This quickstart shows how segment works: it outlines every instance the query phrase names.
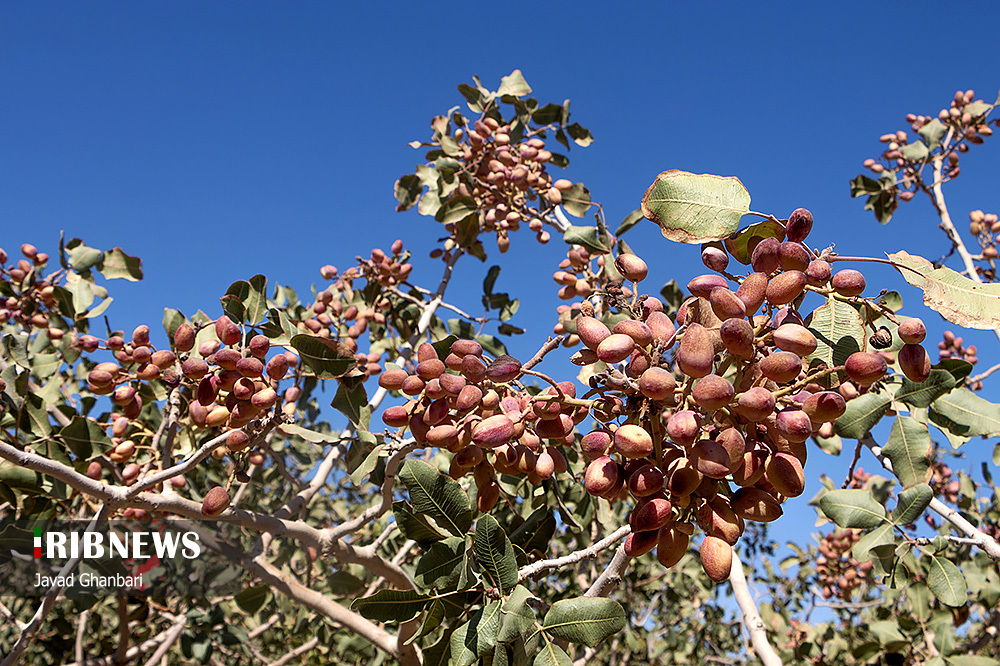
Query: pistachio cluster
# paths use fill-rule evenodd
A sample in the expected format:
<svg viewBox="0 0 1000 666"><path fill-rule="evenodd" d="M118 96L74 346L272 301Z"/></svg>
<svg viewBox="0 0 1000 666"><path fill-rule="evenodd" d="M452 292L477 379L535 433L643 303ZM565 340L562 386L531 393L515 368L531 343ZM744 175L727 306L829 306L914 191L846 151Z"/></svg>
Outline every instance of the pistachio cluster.
<svg viewBox="0 0 1000 666"><path fill-rule="evenodd" d="M417 444L445 449L453 453L450 473L455 479L472 472L477 486L477 507L484 512L491 510L500 499L501 493L495 474L523 474L535 485L567 470L567 461L560 447L575 443L573 428L587 416L587 407L574 405L575 387L572 382L562 382L533 396L515 381L522 375L522 363L507 354L491 360L485 356L482 346L474 340L456 340L442 361L432 344L424 343L417 348L416 363L411 372L403 368L387 368L378 379L381 387L410 396L406 404L389 407L382 414L382 421L392 428L408 428Z"/></svg>
<svg viewBox="0 0 1000 666"><path fill-rule="evenodd" d="M871 560L860 562L851 555L855 543L862 537L858 530L848 529L837 529L824 535L818 547L819 555L816 561L816 577L822 591L823 599L837 598L843 601L850 601L855 591L867 583L872 582L872 574L873 564Z"/></svg>

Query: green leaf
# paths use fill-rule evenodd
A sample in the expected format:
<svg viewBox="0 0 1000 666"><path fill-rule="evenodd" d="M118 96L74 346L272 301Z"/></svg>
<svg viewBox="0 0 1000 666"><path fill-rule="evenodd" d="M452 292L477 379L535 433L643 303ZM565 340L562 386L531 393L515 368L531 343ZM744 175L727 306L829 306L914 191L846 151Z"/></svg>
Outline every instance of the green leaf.
<svg viewBox="0 0 1000 666"><path fill-rule="evenodd" d="M999 666L1000 662L990 657L974 655L950 655L944 659L949 666Z"/></svg>
<svg viewBox="0 0 1000 666"><path fill-rule="evenodd" d="M899 151L905 161L906 160L916 162L926 160L929 153L928 146L919 140L918 142L908 144L900 146Z"/></svg>
<svg viewBox="0 0 1000 666"><path fill-rule="evenodd" d="M351 473L350 477L353 484L359 487L363 482L364 478L370 474L377 466L384 446L378 445L373 448L364 459Z"/></svg>
<svg viewBox="0 0 1000 666"><path fill-rule="evenodd" d="M3 356L9 359L13 359L16 364L24 368L30 368L30 360L28 354L28 344L29 338L26 336L11 334L5 334L2 339Z"/></svg>
<svg viewBox="0 0 1000 666"><path fill-rule="evenodd" d="M661 288L660 293L666 306L665 310L672 316L679 309L685 299L684 293L676 281L677 280L670 280Z"/></svg>
<svg viewBox="0 0 1000 666"><path fill-rule="evenodd" d="M497 638L500 643L510 642L528 633L534 625L536 618L535 612L527 602L533 595L522 585L517 585L502 606L501 611L501 621Z"/></svg>
<svg viewBox="0 0 1000 666"><path fill-rule="evenodd" d="M20 467L5 467L0 469L0 483L5 484L9 488L28 492L33 495L40 494L42 490L43 477L39 473Z"/></svg>
<svg viewBox="0 0 1000 666"><path fill-rule="evenodd" d="M954 433L967 437L1000 435L1000 405L987 401L965 387L956 389L934 401L930 406L929 411L930 420Z"/></svg>
<svg viewBox="0 0 1000 666"><path fill-rule="evenodd" d="M500 601L493 601L480 610L473 614L468 622L460 626L451 636L451 645L452 663L456 666L470 666L497 646L497 633L500 622Z"/></svg>
<svg viewBox="0 0 1000 666"><path fill-rule="evenodd" d="M476 522L476 532L473 539L473 547L477 562L484 571L493 586L500 589L501 594L506 594L517 585L518 573L518 568L513 548L506 534L495 518L486 513Z"/></svg>
<svg viewBox="0 0 1000 666"><path fill-rule="evenodd" d="M863 349L865 345L865 330L864 323L858 311L849 304L835 299L831 297L808 317L806 322L808 329L816 336L817 346L814 352L807 357L808 362L821 361L830 367L843 365L850 355Z"/></svg>
<svg viewBox="0 0 1000 666"><path fill-rule="evenodd" d="M465 557L465 541L463 537L453 536L433 544L419 559L417 563L414 580L422 588L447 588L456 584L459 578Z"/></svg>
<svg viewBox="0 0 1000 666"><path fill-rule="evenodd" d="M611 249L604 244L596 227L570 225L568 229L564 232L564 241L571 245L580 245L584 247L589 251L600 254L610 253Z"/></svg>
<svg viewBox="0 0 1000 666"><path fill-rule="evenodd" d="M278 431L286 435L299 437L309 442L316 443L324 443L333 441L339 439L330 433L323 433L307 429L296 424L290 423L283 423L277 427Z"/></svg>
<svg viewBox="0 0 1000 666"><path fill-rule="evenodd" d="M410 209L416 204L420 196L423 186L419 177L415 174L407 174L396 181L394 185L394 190L395 196L398 202L396 209L397 212L402 212Z"/></svg>
<svg viewBox="0 0 1000 666"><path fill-rule="evenodd" d="M993 462L995 465L1000 466L1000 443L995 445L992 456Z"/></svg>
<svg viewBox="0 0 1000 666"><path fill-rule="evenodd" d="M477 214L478 208L476 202L472 197L459 197L446 203L440 208L435 216L436 220L444 224L457 222L473 214Z"/></svg>
<svg viewBox="0 0 1000 666"><path fill-rule="evenodd" d="M79 416L74 416L69 424L60 430L59 437L79 460L88 460L93 454L95 447L102 453L111 449L113 445L112 441L95 421Z"/></svg>
<svg viewBox="0 0 1000 666"><path fill-rule="evenodd" d="M892 513L892 521L898 525L907 525L915 522L922 514L933 498L933 492L930 486L925 483L921 483L900 493L897 504Z"/></svg>
<svg viewBox="0 0 1000 666"><path fill-rule="evenodd" d="M925 482L929 465L927 455L931 446L931 441L927 426L910 417L898 416L894 422L887 442L883 448L883 453L892 461L892 470L905 489Z"/></svg>
<svg viewBox="0 0 1000 666"><path fill-rule="evenodd" d="M647 190L641 204L644 216L660 225L662 234L667 238L676 242L695 243L724 239L737 230L741 217L749 212L750 195L738 178L704 174L700 175L678 170L670 170L661 173Z"/></svg>
<svg viewBox="0 0 1000 666"><path fill-rule="evenodd" d="M367 619L379 622L406 622L415 618L420 614L431 599L430 596L411 590L383 589L371 596L357 599L352 603L351 608L357 611Z"/></svg>
<svg viewBox="0 0 1000 666"><path fill-rule="evenodd" d="M252 276L249 282L250 292L242 301L246 311L246 323L251 324L257 324L263 320L268 310L266 294L267 292L267 277L261 274Z"/></svg>
<svg viewBox="0 0 1000 666"><path fill-rule="evenodd" d="M269 585L263 584L261 585L247 587L237 594L234 598L239 608L248 614L255 614L263 607L271 595L271 590Z"/></svg>
<svg viewBox="0 0 1000 666"><path fill-rule="evenodd" d="M965 604L967 599L967 590L965 578L955 564L944 558L936 556L930 556L930 568L927 579L927 583L931 591L940 602L950 607L959 607Z"/></svg>
<svg viewBox="0 0 1000 666"><path fill-rule="evenodd" d="M870 551L874 548L884 545L894 543L893 524L886 522L863 535L854 545L852 549L852 556L861 563L872 559Z"/></svg>
<svg viewBox="0 0 1000 666"><path fill-rule="evenodd" d="M922 126L917 132L924 140L929 148L933 149L938 146L947 133L947 127L936 118Z"/></svg>
<svg viewBox="0 0 1000 666"><path fill-rule="evenodd" d="M330 405L346 416L355 428L368 430L370 425L371 410L368 403L368 398L363 383L359 381L354 383L341 380L336 393Z"/></svg>
<svg viewBox="0 0 1000 666"><path fill-rule="evenodd" d="M644 218L643 213L641 208L637 208L627 215L617 229L614 234L618 239L625 233L635 226L640 221Z"/></svg>
<svg viewBox="0 0 1000 666"><path fill-rule="evenodd" d="M970 376L974 366L967 361L953 358L940 359L937 364L932 366L932 369L941 369L950 373L955 380L956 384L961 382L966 378Z"/></svg>
<svg viewBox="0 0 1000 666"><path fill-rule="evenodd" d="M326 577L326 582L330 589L331 593L337 596L343 596L351 594L363 588L365 584L362 580L346 571L337 571L330 574Z"/></svg>
<svg viewBox="0 0 1000 666"><path fill-rule="evenodd" d="M906 587L906 594L912 611L914 615L919 622L924 623L928 620L931 614L931 595L928 587L924 583L916 582Z"/></svg>
<svg viewBox="0 0 1000 666"><path fill-rule="evenodd" d="M927 408L941 396L951 391L956 386L956 378L949 372L942 369L932 369L929 378L922 383L916 383L905 377L901 387L895 394L894 400L919 408Z"/></svg>
<svg viewBox="0 0 1000 666"><path fill-rule="evenodd" d="M888 409L891 402L889 396L880 391L865 394L848 402L846 412L838 418L834 425L836 434L842 437L852 439L862 439L882 417Z"/></svg>
<svg viewBox="0 0 1000 666"><path fill-rule="evenodd" d="M428 522L425 516L414 511L413 507L403 501L393 502L393 512L396 523L404 537L425 545L444 539L446 535Z"/></svg>
<svg viewBox="0 0 1000 666"><path fill-rule="evenodd" d="M817 434L813 436L815 441L821 450L828 454L836 456L839 455L842 450L842 441L840 437L835 434L828 438L826 438Z"/></svg>
<svg viewBox="0 0 1000 666"><path fill-rule="evenodd" d="M272 308L267 311L266 317L266 321L262 323L261 328L262 333L270 339L272 345L289 345L291 340L296 334L296 330L285 311Z"/></svg>
<svg viewBox="0 0 1000 666"><path fill-rule="evenodd" d="M840 527L865 529L877 527L884 522L886 513L884 507L876 501L869 490L861 489L857 490L834 490L826 493L819 499L819 506L823 513Z"/></svg>
<svg viewBox="0 0 1000 666"><path fill-rule="evenodd" d="M739 262L745 265L750 265L751 255L759 242L767 238L776 238L783 241L785 237L785 226L774 220L766 219L750 225L726 238L724 244L730 255Z"/></svg>
<svg viewBox="0 0 1000 666"><path fill-rule="evenodd" d="M589 190L581 183L574 183L570 189L562 193L562 207L570 214L576 217L583 217L591 206L591 196Z"/></svg>
<svg viewBox="0 0 1000 666"><path fill-rule="evenodd" d="M52 429L44 403L41 397L36 393L29 393L25 398L21 408L19 427L25 431L30 433L38 437L47 437L51 434Z"/></svg>
<svg viewBox="0 0 1000 666"><path fill-rule="evenodd" d="M877 195L883 191L883 188L879 181L877 181L867 176L859 174L855 179L851 181L851 196L855 198L863 196Z"/></svg>
<svg viewBox="0 0 1000 666"><path fill-rule="evenodd" d="M531 93L533 91L524 78L521 70L516 69L509 75L501 78L501 84L497 92L498 95L504 95L523 96Z"/></svg>
<svg viewBox="0 0 1000 666"><path fill-rule="evenodd" d="M79 273L84 273L99 263L105 254L99 250L81 244L72 248L68 253L68 259L70 267L75 271ZM70 245L74 242L70 240Z"/></svg>
<svg viewBox="0 0 1000 666"><path fill-rule="evenodd" d="M907 268L896 268L907 282L923 290L924 304L938 312L947 320L962 327L987 330L1000 329L1000 284L980 284L946 267L936 268L925 258L901 251L887 256L890 260Z"/></svg>
<svg viewBox="0 0 1000 666"><path fill-rule="evenodd" d="M611 635L623 629L626 622L626 615L621 605L611 599L591 597L577 597L579 598L561 600L552 605L544 618L543 627L546 632L559 639L594 647Z"/></svg>
<svg viewBox="0 0 1000 666"><path fill-rule="evenodd" d="M477 239L480 228L479 218L478 213L472 213L455 223L455 240L461 248L467 248L474 244Z"/></svg>
<svg viewBox="0 0 1000 666"><path fill-rule="evenodd" d="M405 462L398 476L409 491L411 504L417 512L427 514L443 527L456 536L466 536L472 523L472 513L469 498L457 482L425 462L411 459Z"/></svg>
<svg viewBox="0 0 1000 666"><path fill-rule="evenodd" d="M573 662L565 650L551 641L546 641L537 654L531 666L572 666Z"/></svg>
<svg viewBox="0 0 1000 666"><path fill-rule="evenodd" d="M246 309L242 301L250 294L250 284L246 281L241 280L231 284L227 290L225 295L220 299L224 312L235 322L239 323L245 321Z"/></svg>
<svg viewBox="0 0 1000 666"><path fill-rule="evenodd" d="M141 259L127 255L119 246L104 253L102 263L99 269L103 276L108 279L125 279L129 281L140 281L143 276Z"/></svg>
<svg viewBox="0 0 1000 666"><path fill-rule="evenodd" d="M315 374L319 379L333 379L343 376L356 366L356 359L354 354L344 343L312 335L300 334L292 337L290 341L291 346L298 352L302 360Z"/></svg>
<svg viewBox="0 0 1000 666"><path fill-rule="evenodd" d="M584 147L589 146L593 141L593 137L590 131L579 124L574 122L566 127L567 132L577 145Z"/></svg>

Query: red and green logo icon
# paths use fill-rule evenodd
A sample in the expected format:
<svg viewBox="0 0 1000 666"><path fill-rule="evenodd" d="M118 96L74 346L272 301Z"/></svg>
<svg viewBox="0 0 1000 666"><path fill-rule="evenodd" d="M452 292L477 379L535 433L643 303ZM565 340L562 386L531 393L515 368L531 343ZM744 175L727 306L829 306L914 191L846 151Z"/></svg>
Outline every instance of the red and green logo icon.
<svg viewBox="0 0 1000 666"><path fill-rule="evenodd" d="M42 558L42 528L37 525L34 529L34 558L38 559Z"/></svg>

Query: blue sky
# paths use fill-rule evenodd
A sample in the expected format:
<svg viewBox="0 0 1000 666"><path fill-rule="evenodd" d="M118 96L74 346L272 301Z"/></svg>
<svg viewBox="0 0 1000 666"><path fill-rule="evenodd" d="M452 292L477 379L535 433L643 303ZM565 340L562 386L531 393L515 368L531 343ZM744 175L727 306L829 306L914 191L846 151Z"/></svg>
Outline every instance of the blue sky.
<svg viewBox="0 0 1000 666"><path fill-rule="evenodd" d="M163 3L5 3L0 9L0 119L0 215L4 230L0 244L12 253L24 241L54 253L60 229L104 249L118 245L143 258L146 280L137 284L115 283L110 318L121 329L160 321L163 306L220 313L218 298L230 283L260 272L304 292L325 263L348 266L356 255L401 238L416 253L416 279L434 286L440 268L425 257L437 237L437 223L413 213L395 214L391 185L423 156L405 143L429 136L429 118L463 102L455 87L477 75L490 87L519 67L542 102L572 99L573 118L594 132L594 145L572 151L568 178L586 183L614 225L633 209L658 172L673 168L741 177L753 197L752 208L784 217L799 206L811 208L817 220L810 241L821 247L835 241L841 254L878 254L901 249L935 258L947 249L928 204L913 202L884 228L849 195L848 182L879 149L878 135L901 128L906 112L935 114L957 89L973 88L990 103L1000 86L992 48L999 23L995 4L966 2L945 12L941 3L507 3L488 10L461 3L179 2ZM551 329L556 288L550 277L566 248L556 240L542 248L526 233L516 236L497 287L523 299L516 323L529 331L509 348L528 357ZM969 209L1000 210L996 179L1000 153L990 142L963 158L962 175L947 191L953 216L964 230ZM668 243L645 221L626 238L651 265L650 292L672 277L682 284L702 271L696 248ZM924 317L936 342L943 327L936 315L919 305L919 295L893 272L866 268L870 285L901 290L910 314ZM462 262L451 300L475 309L487 264ZM815 451L810 471L842 478L849 454L834 461ZM974 334L987 363L996 356L993 336ZM570 374L569 364L552 362L553 373ZM973 441L977 457L989 455L987 444Z"/></svg>

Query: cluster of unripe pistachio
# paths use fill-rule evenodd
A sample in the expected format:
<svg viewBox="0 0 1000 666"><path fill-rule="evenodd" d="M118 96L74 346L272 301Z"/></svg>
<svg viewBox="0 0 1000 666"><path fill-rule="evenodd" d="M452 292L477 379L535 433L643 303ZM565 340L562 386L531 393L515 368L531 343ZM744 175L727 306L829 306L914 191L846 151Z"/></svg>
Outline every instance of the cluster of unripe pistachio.
<svg viewBox="0 0 1000 666"><path fill-rule="evenodd" d="M741 279L726 273L730 258L720 243L703 247L703 262L716 273L695 277L687 286L692 295L679 309L674 323L656 298L635 303L611 329L594 316L594 308L585 301L573 323L584 348L572 358L577 365L606 364L592 376L591 385L597 392L614 391L624 394L624 407L582 440L583 455L590 461L584 480L589 493L610 500L632 496L637 500L630 519L633 530L624 547L634 556L656 548L659 561L669 567L680 561L696 523L706 534L699 552L704 569L715 582L727 578L731 564L730 546L742 535L745 520L768 522L782 515L781 502L804 492L805 441L838 418L847 408L844 394L821 385L823 379L842 371L850 381L849 397L880 380L888 370L885 358L876 352L857 352L848 357L843 368L805 363L819 344L796 309L807 288L852 299L865 291L864 276L851 269L832 274L828 262L815 256L803 243L813 225L810 211L798 208L786 222L786 240L763 239L751 252L752 273ZM898 355L902 371L914 381L926 381L931 363L920 343L926 333L920 320L903 320L899 335L906 344ZM630 282L639 283L648 271L639 256L619 255L615 266ZM622 413L627 423L615 424Z"/></svg>
<svg viewBox="0 0 1000 666"><path fill-rule="evenodd" d="M259 334L246 339L241 328L224 314L213 325L215 336L197 344L198 329L186 322L180 324L174 333L170 349L156 349L150 340L148 325L137 326L128 342L120 335L113 335L104 342L92 335L79 335L74 344L83 352L94 352L104 347L114 352L116 360L97 363L87 374L88 389L95 394L109 396L116 409L106 424L114 447L106 455L110 462L121 466L110 471L127 486L138 481L142 463L151 462L159 453L149 449L148 435L139 418L143 405L142 383L159 379L172 388L183 386L182 400L188 404L182 422L193 428L218 429L229 434L224 444L211 453L217 459L244 451L247 464L263 464L265 456L262 450L247 451L254 428L280 402L276 389L279 381L300 365L298 356L290 352L277 353L268 358L270 340ZM289 414L294 412L300 389L293 386L285 391L282 410ZM105 462L96 457L88 463L87 476L96 479L103 477ZM170 483L176 490L185 486L184 476L171 478ZM211 505L205 515L218 515L225 507L213 513ZM136 458L143 450L150 454L141 460Z"/></svg>
<svg viewBox="0 0 1000 666"><path fill-rule="evenodd" d="M610 260L611 254L592 254L584 247L572 247L567 252L567 257L560 262L558 271L553 274L553 280L560 286L558 297L563 300L578 298L586 299L601 293L606 297L631 298L632 292L627 285L617 285L606 268L606 262ZM574 317L579 309L579 303L571 306L559 305L560 322L554 327L554 332L559 335L566 333L565 321ZM568 346L574 346L580 342L575 336Z"/></svg>
<svg viewBox="0 0 1000 666"><path fill-rule="evenodd" d="M936 118L954 133L956 142L946 155L947 163L943 171L948 178L956 178L960 173L959 154L967 152L970 144L982 144L993 132L983 112L979 111L975 115L966 108L975 101L982 104L982 100L975 100L974 90L956 91L949 108L942 109ZM902 201L910 201L916 193L921 171L925 165L923 158L912 160L906 159L902 150L909 142L908 134L903 129L880 136L880 142L888 145L881 155L881 161L871 158L864 160L864 167L877 174L902 170L902 175L895 189ZM918 132L935 118L911 113L905 117L913 132Z"/></svg>
<svg viewBox="0 0 1000 666"><path fill-rule="evenodd" d="M853 545L862 538L860 533L853 529L837 529L824 535L818 547L819 553L816 562L816 576L823 599L837 598L844 601L850 601L854 592L864 584L871 582L872 561L859 562L852 555Z"/></svg>
<svg viewBox="0 0 1000 666"><path fill-rule="evenodd" d="M935 496L939 497L944 501L957 505L959 500L960 488L960 481L953 478L953 470L947 465L935 457L931 463L931 476L929 484L934 492Z"/></svg>
<svg viewBox="0 0 1000 666"><path fill-rule="evenodd" d="M417 348L416 363L410 369L392 368L384 371L377 380L383 388L410 396L407 403L387 408L382 415L383 423L394 428L408 428L417 444L449 450L453 455L449 474L456 479L472 472L477 486L477 508L483 512L491 510L502 496L495 474L524 474L535 485L567 470L567 461L559 447L575 443L573 428L587 416L587 408L570 404L576 395L573 383L564 381L533 396L515 382L522 374L522 363L507 354L491 360L485 356L481 345L473 340L456 340L442 361L432 345L424 343Z"/></svg>
<svg viewBox="0 0 1000 666"><path fill-rule="evenodd" d="M357 256L358 267L353 267L344 272L342 279L348 281L361 277L369 280L373 280L386 287L395 286L406 281L412 271L413 267L408 261L410 257L410 251L404 251L403 241L398 239L391 245L389 254L379 248L372 249L369 260ZM330 265L325 265L320 270L322 277L327 280L333 280L338 274L337 267Z"/></svg>
<svg viewBox="0 0 1000 666"><path fill-rule="evenodd" d="M939 360L946 359L956 359L963 360L973 365L978 364L978 348L974 345L965 346L963 337L957 336L950 329L943 332L942 340L938 342L939 356ZM976 381L968 387L973 390L982 390L982 381Z"/></svg>
<svg viewBox="0 0 1000 666"><path fill-rule="evenodd" d="M28 329L45 329L50 340L59 340L65 335L65 331L58 327L53 326L47 311L53 309L56 304L55 283L51 277L41 277L39 270L47 265L50 255L38 251L35 246L27 243L21 246L21 252L24 257L13 264L5 267L8 257L7 253L0 247L0 282L10 283L14 288L16 295L0 299L0 324L14 322Z"/></svg>
<svg viewBox="0 0 1000 666"><path fill-rule="evenodd" d="M562 195L574 185L566 179L553 180L546 168L553 155L546 147L545 141L530 134L518 142L510 124L488 115L471 123L458 113L452 117L457 127L451 137L458 142L461 152L457 159L464 164L455 174L461 180L451 197L473 197L479 217L479 232L495 233L499 252L506 252L510 244L510 234L526 223L536 234L536 239L543 244L550 240L550 234L543 229L543 212L530 204L537 201L542 209L562 203ZM448 258L457 244L454 238L456 231L454 223L449 223L445 228L453 237L446 242L444 248L434 250L430 256Z"/></svg>
<svg viewBox="0 0 1000 666"><path fill-rule="evenodd" d="M974 210L969 213L970 221L969 229L970 233L976 240L980 247L980 257L983 263L976 267L977 272L986 282L994 282L997 278L996 266L994 262L1000 255L997 245L1000 234L1000 219L996 213L985 213L981 210Z"/></svg>

